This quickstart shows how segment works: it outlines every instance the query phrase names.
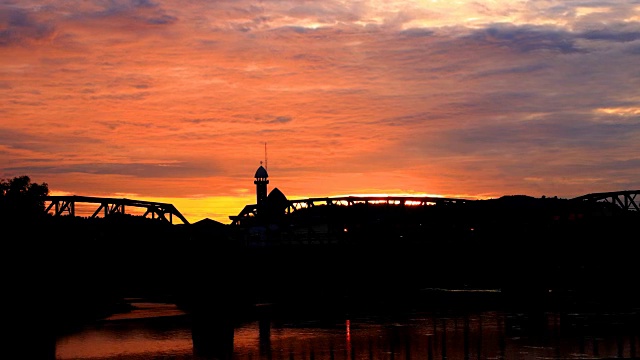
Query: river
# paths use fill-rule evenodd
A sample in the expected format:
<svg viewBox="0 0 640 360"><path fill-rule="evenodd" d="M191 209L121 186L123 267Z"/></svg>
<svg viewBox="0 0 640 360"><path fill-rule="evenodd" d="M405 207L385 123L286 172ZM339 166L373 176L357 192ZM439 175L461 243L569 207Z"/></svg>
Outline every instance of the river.
<svg viewBox="0 0 640 360"><path fill-rule="evenodd" d="M411 305L394 309L394 305L374 306L346 311L333 308L321 309L317 304L306 310L303 305L293 310L266 304L252 315L234 323L228 330L229 336L223 336L212 320L205 320L205 330L195 326L193 315L186 313L173 304L150 302L144 299L129 299L134 308L131 312L111 316L57 336L48 353L49 359L117 359L124 360L153 359L309 359L347 360L476 359L592 359L637 358L640 344L640 308L626 307L613 310L601 307L579 306L551 309L526 306L507 306L482 300L482 307L470 303L454 306ZM465 301L474 301L472 297L466 297Z"/></svg>

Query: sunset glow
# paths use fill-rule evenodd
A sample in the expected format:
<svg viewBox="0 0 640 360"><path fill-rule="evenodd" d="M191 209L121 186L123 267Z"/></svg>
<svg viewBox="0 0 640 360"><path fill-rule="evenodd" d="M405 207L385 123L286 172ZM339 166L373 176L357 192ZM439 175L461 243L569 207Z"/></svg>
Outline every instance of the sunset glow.
<svg viewBox="0 0 640 360"><path fill-rule="evenodd" d="M125 198L171 203L192 223L207 217L226 223L246 205L256 203L253 176L261 161L268 160L269 191L277 187L290 199L367 194L415 194L473 199L514 195L573 197L589 193L640 188L640 8L635 1L410 1L178 1L128 0L10 1L0 1L0 179L28 175L33 182L46 182L53 194Z"/></svg>

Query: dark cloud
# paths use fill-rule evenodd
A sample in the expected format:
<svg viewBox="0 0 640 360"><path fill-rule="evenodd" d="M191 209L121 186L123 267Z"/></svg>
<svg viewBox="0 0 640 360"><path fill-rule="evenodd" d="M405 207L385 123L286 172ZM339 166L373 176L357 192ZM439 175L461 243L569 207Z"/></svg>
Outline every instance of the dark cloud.
<svg viewBox="0 0 640 360"><path fill-rule="evenodd" d="M279 116L271 120L267 121L267 123L275 124L279 124L291 122L292 120L292 118L287 116Z"/></svg>
<svg viewBox="0 0 640 360"><path fill-rule="evenodd" d="M435 35L435 31L430 29L420 28L412 28L400 32L401 35L412 38L427 37Z"/></svg>
<svg viewBox="0 0 640 360"><path fill-rule="evenodd" d="M140 100L146 98L150 94L147 92L138 92L136 93L131 93L127 94L117 93L106 94L96 95L90 96L90 99L95 100L106 100L123 101Z"/></svg>
<svg viewBox="0 0 640 360"><path fill-rule="evenodd" d="M129 29L137 24L148 25L169 25L178 21L177 17L169 14L156 2L141 0L111 0L93 2L96 7L86 11L79 7L74 14L65 18L46 16L42 14L54 14L58 12L67 12L66 5L61 2L53 5L24 8L14 6L0 7L0 46L6 46L14 44L27 44L44 40L49 40L57 35L67 43L73 42L73 37L68 34L57 34L56 21L92 22L105 19L112 21L110 26L124 26ZM40 20L46 17L53 20Z"/></svg>
<svg viewBox="0 0 640 360"><path fill-rule="evenodd" d="M10 100L9 103L17 105L26 106L38 107L46 105L45 104L45 103L41 101L32 101L14 100Z"/></svg>
<svg viewBox="0 0 640 360"><path fill-rule="evenodd" d="M505 154L523 154L551 149L578 149L587 154L595 154L591 159L606 162L606 157L601 156L611 150L615 150L625 143L632 146L636 138L640 138L640 123L636 122L609 123L596 121L577 114L555 114L535 120L495 123L484 123L480 121L476 124L453 130L448 130L436 136L428 142L428 148L432 149L440 147L448 153L467 154L483 154L499 152Z"/></svg>
<svg viewBox="0 0 640 360"><path fill-rule="evenodd" d="M45 66L53 66L55 67L86 63L88 58L80 56L67 56L65 57L58 57L54 58L50 57L42 57L39 61Z"/></svg>
<svg viewBox="0 0 640 360"><path fill-rule="evenodd" d="M554 27L546 26L535 26L531 25L517 26L509 24L496 24L486 28L476 30L463 38L469 41L499 47L507 47L522 52L530 52L540 50L544 50L557 51L563 53L572 53L584 51L575 46L575 38L568 32Z"/></svg>
<svg viewBox="0 0 640 360"><path fill-rule="evenodd" d="M375 119L367 121L366 123L372 125L382 125L394 127L416 126L419 125L424 124L432 119L436 118L438 115L428 112L419 112L415 113L392 117Z"/></svg>
<svg viewBox="0 0 640 360"><path fill-rule="evenodd" d="M284 34L294 32L292 33L302 34L316 32L319 30L300 26L282 26L272 31L276 31L279 33Z"/></svg>
<svg viewBox="0 0 640 360"><path fill-rule="evenodd" d="M33 145L28 144L33 144L40 139L36 136L29 133L24 132L4 127L6 128L0 128L0 143L8 147L18 149L32 149Z"/></svg>
<svg viewBox="0 0 640 360"><path fill-rule="evenodd" d="M36 41L51 39L55 33L55 28L52 24L45 22L41 22L36 19L28 12L22 9L11 7L0 7L0 46L4 46L16 44L27 44Z"/></svg>
<svg viewBox="0 0 640 360"><path fill-rule="evenodd" d="M211 118L193 118L189 119L183 119L182 121L193 124L203 124L213 122L217 122L218 120L219 119Z"/></svg>
<svg viewBox="0 0 640 360"><path fill-rule="evenodd" d="M591 48L584 44L577 45L578 39L616 43L626 43L640 40L640 23L614 23L606 25L599 25L597 29L590 29L581 31L571 32L558 27L525 25L519 26L508 24L495 24L483 29L478 29L463 37L466 41L471 41L479 45L487 45L512 49L515 51L527 53L540 50L556 51L563 54L578 53L584 53L597 50L597 48Z"/></svg>
<svg viewBox="0 0 640 360"><path fill-rule="evenodd" d="M198 39L197 38L196 43L199 47L209 50L210 48L214 48L218 47L221 43L220 41L208 39Z"/></svg>
<svg viewBox="0 0 640 360"><path fill-rule="evenodd" d="M161 127L156 125L151 122L145 121L133 121L111 120L103 120L101 121L95 121L95 123L100 124L112 130L115 130L119 128L125 127L129 127L145 129L159 128Z"/></svg>
<svg viewBox="0 0 640 360"><path fill-rule="evenodd" d="M437 115L448 114L451 118L459 120L465 120L473 122L481 118L486 118L490 116L507 116L518 117L525 116L532 113L558 111L568 107L574 106L574 104L560 101L555 102L543 93L538 92L535 88L528 91L521 89L517 89L501 91L491 89L492 85L488 82L485 92L477 94L464 94L464 100L443 102L437 109Z"/></svg>
<svg viewBox="0 0 640 360"><path fill-rule="evenodd" d="M175 23L178 19L177 17L164 14L154 17L146 19L146 23L153 25L163 25Z"/></svg>
<svg viewBox="0 0 640 360"><path fill-rule="evenodd" d="M79 11L74 14L71 19L78 22L90 22L98 20L113 20L112 26L124 26L128 28L137 24L148 25L171 25L179 20L176 16L168 14L166 10L158 3L145 0L111 0L107 1L96 1L97 8L85 11Z"/></svg>
<svg viewBox="0 0 640 360"><path fill-rule="evenodd" d="M70 174L77 173L99 175L116 175L131 176L139 178L173 178L194 177L198 178L219 175L224 172L219 169L212 163L203 164L183 162L169 162L165 164L151 163L87 163L70 165L15 167L8 167L3 169L9 172L19 173L27 171L31 172L55 174Z"/></svg>
<svg viewBox="0 0 640 360"><path fill-rule="evenodd" d="M539 63L529 64L521 66L516 66L504 68L481 71L471 75L470 78L476 78L496 76L505 75L529 75L533 76L537 72L551 68L551 64Z"/></svg>
<svg viewBox="0 0 640 360"><path fill-rule="evenodd" d="M159 5L150 1L140 0L110 0L108 1L97 1L95 4L102 9L91 13L87 13L86 15L90 14L95 17L107 17L117 15L132 13L142 10L159 8Z"/></svg>
<svg viewBox="0 0 640 360"><path fill-rule="evenodd" d="M157 7L159 5L158 4L152 1L146 0L131 0L127 2L129 2L130 2L132 6L136 7L149 8ZM125 1L126 4L127 1Z"/></svg>
<svg viewBox="0 0 640 360"><path fill-rule="evenodd" d="M589 31L583 33L579 35L579 37L590 40L604 40L618 42L628 42L635 41L640 39L640 29L633 31L619 31L611 29L605 29L601 30L597 30Z"/></svg>
<svg viewBox="0 0 640 360"><path fill-rule="evenodd" d="M45 133L41 134L34 134L5 127L0 129L0 143L10 148L33 151L39 153L44 153L48 152L52 153L63 152L66 150L70 150L74 151L87 145L93 145L102 143L102 139L97 139L84 136L77 136L66 134L60 134L50 135Z"/></svg>
<svg viewBox="0 0 640 360"><path fill-rule="evenodd" d="M292 130L286 129L261 129L256 132L259 135L279 134L294 134L296 133Z"/></svg>

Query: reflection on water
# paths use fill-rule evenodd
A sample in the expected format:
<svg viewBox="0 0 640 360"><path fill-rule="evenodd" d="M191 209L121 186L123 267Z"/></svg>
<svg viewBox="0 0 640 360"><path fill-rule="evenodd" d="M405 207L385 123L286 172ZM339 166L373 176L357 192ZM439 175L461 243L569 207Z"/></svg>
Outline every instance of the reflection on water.
<svg viewBox="0 0 640 360"><path fill-rule="evenodd" d="M129 313L113 315L105 320L94 325L85 327L82 331L58 338L56 345L56 359L146 359L177 355L191 354L193 350L191 338L191 325L188 317L173 304L141 302L134 302L135 310Z"/></svg>
<svg viewBox="0 0 640 360"><path fill-rule="evenodd" d="M636 356L637 336L620 328L608 333L598 332L589 333L587 328L561 329L559 314L544 314L538 319L532 319L533 314L507 314L499 312L484 312L470 315L436 315L416 314L412 318L391 320L375 319L349 319L333 327L318 327L313 324L285 324L272 328L269 350L258 349L259 344L255 343L257 328L255 324L246 326L237 331L238 338L234 350L234 358L245 359L260 357L281 359L285 358L318 359L490 359L551 359L585 357L594 358L611 358L615 357L632 358ZM574 326L582 320L569 318L562 321L575 321Z"/></svg>
<svg viewBox="0 0 640 360"><path fill-rule="evenodd" d="M200 321L178 311L170 304L144 304L128 315L120 315L59 338L56 343L56 359L269 359L391 360L428 359L576 359L633 358L637 357L639 314L637 310L613 312L586 312L500 311L496 310L464 311L440 310L436 311L376 312L353 314L323 312L313 315L304 312L294 313L263 312L254 319L228 326L231 336L224 335L224 330L214 324L215 320Z"/></svg>

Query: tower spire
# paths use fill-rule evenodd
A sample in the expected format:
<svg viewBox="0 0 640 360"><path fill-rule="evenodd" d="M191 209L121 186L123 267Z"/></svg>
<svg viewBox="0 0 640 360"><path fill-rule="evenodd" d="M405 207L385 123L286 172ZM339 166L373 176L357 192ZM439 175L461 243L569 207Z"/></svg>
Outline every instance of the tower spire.
<svg viewBox="0 0 640 360"><path fill-rule="evenodd" d="M267 197L267 186L269 183L267 170L262 165L262 161L260 161L261 165L257 170L255 174L255 179L254 183L256 186L256 199L258 205L261 205L266 201Z"/></svg>

